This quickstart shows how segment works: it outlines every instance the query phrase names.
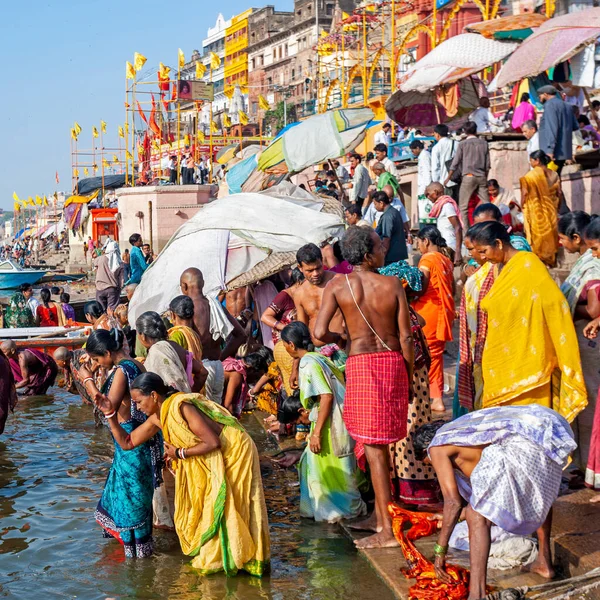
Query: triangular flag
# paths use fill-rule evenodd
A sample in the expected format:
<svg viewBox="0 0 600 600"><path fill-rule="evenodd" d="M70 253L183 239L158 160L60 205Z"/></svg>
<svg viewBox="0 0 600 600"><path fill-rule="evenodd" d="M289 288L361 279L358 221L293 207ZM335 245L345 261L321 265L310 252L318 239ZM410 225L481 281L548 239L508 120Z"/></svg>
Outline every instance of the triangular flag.
<svg viewBox="0 0 600 600"><path fill-rule="evenodd" d="M28 202L29 206L35 206L35 203L32 197L30 195L28 198Z"/></svg>
<svg viewBox="0 0 600 600"><path fill-rule="evenodd" d="M17 202L15 202L13 206L15 212L19 212L21 209L21 207L19 203Z"/></svg>
<svg viewBox="0 0 600 600"><path fill-rule="evenodd" d="M221 59L220 58L216 53L212 52L209 54L210 58L210 64L212 69L215 70L219 68L221 63Z"/></svg>
<svg viewBox="0 0 600 600"><path fill-rule="evenodd" d="M38 195L36 195L35 200L36 205L42 206L43 202L42 198Z"/></svg>
<svg viewBox="0 0 600 600"><path fill-rule="evenodd" d="M113 155L113 161L114 163L118 163L119 161L119 157L118 159L117 155Z"/></svg>
<svg viewBox="0 0 600 600"><path fill-rule="evenodd" d="M342 19L345 20L351 17L350 16L348 13L347 13L343 11L342 14Z"/></svg>
<svg viewBox="0 0 600 600"><path fill-rule="evenodd" d="M110 164L107 159L103 159L102 161L103 167L108 168L110 167Z"/></svg>
<svg viewBox="0 0 600 600"><path fill-rule="evenodd" d="M135 71L133 66L128 60L126 63L126 79L135 79Z"/></svg>
<svg viewBox="0 0 600 600"><path fill-rule="evenodd" d="M269 102L268 102L264 96L260 95L259 96L259 107L263 110L267 111L271 109Z"/></svg>
<svg viewBox="0 0 600 600"><path fill-rule="evenodd" d="M123 128L124 127L120 126L118 128L118 133L119 137L123 138L125 137Z"/></svg>
<svg viewBox="0 0 600 600"><path fill-rule="evenodd" d="M76 122L74 124L74 129L76 133L77 136L81 133L82 129L80 125Z"/></svg>
<svg viewBox="0 0 600 600"><path fill-rule="evenodd" d="M100 124L102 133L107 133L107 125L105 121L101 120Z"/></svg>
<svg viewBox="0 0 600 600"><path fill-rule="evenodd" d="M134 67L136 72L139 72L143 67L147 60L144 56L137 52L135 52L134 55Z"/></svg>
<svg viewBox="0 0 600 600"><path fill-rule="evenodd" d="M229 128L232 125L230 117L226 114L223 114L222 119L221 119L223 127Z"/></svg>
<svg viewBox="0 0 600 600"><path fill-rule="evenodd" d="M47 195L44 195L43 200L44 206L48 207L49 205L48 200L46 196Z"/></svg>
<svg viewBox="0 0 600 600"><path fill-rule="evenodd" d="M71 138L77 141L77 134L75 129L73 128L71 128Z"/></svg>
<svg viewBox="0 0 600 600"><path fill-rule="evenodd" d="M74 169L73 173L75 178L78 178L79 176L79 171L76 169Z"/></svg>
<svg viewBox="0 0 600 600"><path fill-rule="evenodd" d="M16 192L13 192L13 196L12 196L15 201L17 202L21 201L20 200Z"/></svg>
<svg viewBox="0 0 600 600"><path fill-rule="evenodd" d="M247 114L243 111L238 111L238 115L240 124L244 126L248 124L249 122L249 118Z"/></svg>
<svg viewBox="0 0 600 600"><path fill-rule="evenodd" d="M87 167L85 167L83 171L85 176L89 176L89 171Z"/></svg>
<svg viewBox="0 0 600 600"><path fill-rule="evenodd" d="M206 140L205 135L202 131L198 131L197 136L197 141L200 143L202 143Z"/></svg>
<svg viewBox="0 0 600 600"><path fill-rule="evenodd" d="M185 66L185 57L184 53L180 48L178 51L178 62L179 68L181 68Z"/></svg>
<svg viewBox="0 0 600 600"><path fill-rule="evenodd" d="M211 123L210 128L212 133L217 133L219 130L219 128L216 122L215 121L211 121Z"/></svg>
<svg viewBox="0 0 600 600"><path fill-rule="evenodd" d="M196 74L196 79L202 79L206 73L206 69L205 65L201 62L200 61L196 61L196 71L195 76Z"/></svg>
<svg viewBox="0 0 600 600"><path fill-rule="evenodd" d="M131 153L127 150L126 151L126 156L127 160L129 160L133 161L133 157Z"/></svg>
<svg viewBox="0 0 600 600"><path fill-rule="evenodd" d="M99 137L99 133L96 127L94 126L93 125L92 132L94 138L98 138Z"/></svg>

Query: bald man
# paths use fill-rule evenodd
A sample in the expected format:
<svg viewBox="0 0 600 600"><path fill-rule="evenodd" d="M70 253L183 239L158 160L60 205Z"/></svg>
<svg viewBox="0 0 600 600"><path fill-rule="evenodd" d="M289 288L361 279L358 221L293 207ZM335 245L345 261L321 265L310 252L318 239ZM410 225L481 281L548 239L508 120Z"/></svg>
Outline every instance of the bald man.
<svg viewBox="0 0 600 600"><path fill-rule="evenodd" d="M58 371L58 367L53 358L36 349L18 349L14 341L6 340L0 347L2 351L9 360L11 368L16 384L17 393L29 396L44 395L55 382Z"/></svg>

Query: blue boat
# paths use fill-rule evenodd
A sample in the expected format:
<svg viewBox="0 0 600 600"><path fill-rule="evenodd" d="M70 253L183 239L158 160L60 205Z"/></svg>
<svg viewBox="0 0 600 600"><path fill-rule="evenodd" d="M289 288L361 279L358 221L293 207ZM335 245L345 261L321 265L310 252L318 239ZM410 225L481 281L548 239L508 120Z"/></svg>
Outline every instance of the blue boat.
<svg viewBox="0 0 600 600"><path fill-rule="evenodd" d="M0 260L0 290L11 289L17 289L22 283L36 284L46 273L46 271L28 269L24 269L20 267L10 259L6 259L4 260Z"/></svg>

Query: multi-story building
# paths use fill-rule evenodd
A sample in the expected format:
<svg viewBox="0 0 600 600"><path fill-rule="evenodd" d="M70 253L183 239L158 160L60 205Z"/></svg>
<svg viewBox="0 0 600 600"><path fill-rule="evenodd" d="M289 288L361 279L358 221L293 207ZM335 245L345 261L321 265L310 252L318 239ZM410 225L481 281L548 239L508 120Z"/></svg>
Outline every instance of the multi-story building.
<svg viewBox="0 0 600 600"><path fill-rule="evenodd" d="M237 86L245 92L248 85L248 54L247 50L249 43L249 17L252 15L253 9L249 9L232 18L231 23L225 32L224 83L226 92L230 94Z"/></svg>
<svg viewBox="0 0 600 600"><path fill-rule="evenodd" d="M225 110L228 105L228 99L224 93L225 83L225 41L227 29L231 26L232 20L225 20L222 14L219 14L214 27L208 29L207 36L203 41L202 46L202 61L206 68L206 73L205 80L209 81L210 65L210 57L212 52L220 57L220 67L212 70L212 80L214 87L214 94L213 111L217 113ZM209 110L203 110L202 121L209 124Z"/></svg>

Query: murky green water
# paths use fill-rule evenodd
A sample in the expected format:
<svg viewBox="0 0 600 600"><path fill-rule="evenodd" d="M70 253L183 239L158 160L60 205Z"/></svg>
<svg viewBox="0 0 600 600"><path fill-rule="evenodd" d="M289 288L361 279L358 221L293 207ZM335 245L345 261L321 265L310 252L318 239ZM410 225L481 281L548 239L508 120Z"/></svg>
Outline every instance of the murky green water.
<svg viewBox="0 0 600 600"><path fill-rule="evenodd" d="M223 576L199 577L182 554L175 534L155 532L157 552L151 560L125 561L120 543L103 538L93 516L111 460L112 444L108 430L95 430L90 407L82 405L80 399L56 389L55 399L39 398L21 400L14 415L10 415L4 435L0 439L0 597L20 599L42 598L47 599L76 598L86 600L118 598L219 600L223 599L330 600L357 598L392 599L392 594L336 526L316 524L298 517L298 487L294 471L273 470L268 460L263 460L263 474L271 527L272 555L272 574L261 581L244 575L229 579ZM245 422L262 452L274 449L253 417L247 417Z"/></svg>

